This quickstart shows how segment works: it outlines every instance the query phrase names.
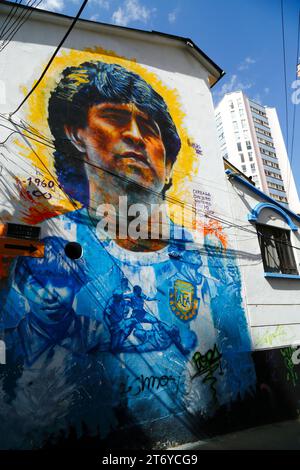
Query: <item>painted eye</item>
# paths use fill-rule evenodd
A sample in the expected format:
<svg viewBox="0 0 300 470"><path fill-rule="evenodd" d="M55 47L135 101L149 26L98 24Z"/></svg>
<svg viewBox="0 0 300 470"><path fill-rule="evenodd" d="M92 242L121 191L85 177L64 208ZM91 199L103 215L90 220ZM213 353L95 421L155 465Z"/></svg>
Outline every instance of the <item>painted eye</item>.
<svg viewBox="0 0 300 470"><path fill-rule="evenodd" d="M130 118L130 115L126 113L112 112L108 112L101 114L101 118L106 120L114 124L120 125L125 125L129 122Z"/></svg>
<svg viewBox="0 0 300 470"><path fill-rule="evenodd" d="M141 117L139 119L139 125L143 133L146 133L153 136L160 137L160 132L159 128L155 122L151 120L145 119Z"/></svg>

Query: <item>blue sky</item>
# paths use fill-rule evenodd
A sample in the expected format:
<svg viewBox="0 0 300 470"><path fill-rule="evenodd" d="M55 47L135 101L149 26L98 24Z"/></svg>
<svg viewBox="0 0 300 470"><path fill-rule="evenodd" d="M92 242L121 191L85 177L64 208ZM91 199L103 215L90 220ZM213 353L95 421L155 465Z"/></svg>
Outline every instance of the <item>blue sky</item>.
<svg viewBox="0 0 300 470"><path fill-rule="evenodd" d="M296 112L296 121L292 164L298 190L300 196L300 119L299 112L300 104L293 106L292 95L294 91L291 86L296 76L298 17L300 5L300 0L283 0L284 15L288 110L288 133L286 127L284 71L281 18L281 0L198 0L90 0L84 12L83 18L147 30L154 30L190 38L226 72L226 76L219 82L213 90L215 104L224 93L241 89L251 98L265 105L276 107L286 142L288 134L290 160L291 158L292 123L294 108ZM81 0L43 0L41 6L49 10L72 15L78 10Z"/></svg>

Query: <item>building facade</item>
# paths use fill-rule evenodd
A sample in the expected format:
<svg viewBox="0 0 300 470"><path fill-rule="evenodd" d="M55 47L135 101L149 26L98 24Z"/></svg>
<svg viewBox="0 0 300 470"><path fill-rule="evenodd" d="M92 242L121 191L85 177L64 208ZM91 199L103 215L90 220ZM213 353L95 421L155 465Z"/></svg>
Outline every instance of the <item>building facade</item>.
<svg viewBox="0 0 300 470"><path fill-rule="evenodd" d="M190 40L79 20L41 82L19 110L18 106L37 80L71 21L68 17L35 10L1 54L1 158L0 315L0 449L27 449L64 447L113 448L163 448L239 428L297 415L299 390L298 346L300 342L297 314L300 304L299 283L299 217L251 185L239 180L232 169L226 176L217 138L211 88L224 72ZM0 13L5 22L9 13L9 5L1 4ZM16 74L16 63L23 73Z"/></svg>
<svg viewBox="0 0 300 470"><path fill-rule="evenodd" d="M262 105L251 100L241 91L237 91L225 95L216 108L216 121L221 149L221 155L226 158L254 181L257 187L277 201L283 204L288 204L293 211L299 213L300 208L298 195L282 134L276 110Z"/></svg>

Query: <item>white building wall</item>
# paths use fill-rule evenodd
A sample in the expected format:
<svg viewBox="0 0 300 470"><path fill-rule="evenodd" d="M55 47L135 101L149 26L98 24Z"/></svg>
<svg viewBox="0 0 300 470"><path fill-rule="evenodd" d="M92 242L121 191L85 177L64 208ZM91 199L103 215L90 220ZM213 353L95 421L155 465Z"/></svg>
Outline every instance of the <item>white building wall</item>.
<svg viewBox="0 0 300 470"><path fill-rule="evenodd" d="M245 297L254 350L265 349L296 344L300 344L300 279L276 278L269 278L264 276L264 269L255 224L246 225L250 212L257 204L265 201L244 185L229 178L228 186L231 190L230 195L232 203L232 210L236 223L246 227L248 231L237 230L236 234L237 240L237 248L239 255ZM289 224L275 211L267 209L263 209L257 222L290 230ZM291 244L294 248L294 254L297 267L300 273L300 222L293 218L293 222L299 227L299 231L291 231Z"/></svg>
<svg viewBox="0 0 300 470"><path fill-rule="evenodd" d="M285 189L286 191L290 209L296 213L300 213L300 205L299 198L293 174L283 137L276 109L272 108L266 107L266 112L269 122L277 156L279 163L284 184Z"/></svg>
<svg viewBox="0 0 300 470"><path fill-rule="evenodd" d="M247 97L240 91L236 91L225 95L215 109L216 117L219 112L223 123L225 140L228 149L226 158L235 166L249 177L253 177L257 187L265 191L267 189L265 177L260 158L260 154L253 124L251 117L251 113ZM246 141L251 142L251 150L246 147ZM233 121L237 122L237 131L233 126ZM241 151L238 150L237 145L238 141L241 145ZM255 164L255 172L252 171L251 164ZM249 157L249 152L252 152L252 161ZM241 152L243 155L244 161L241 160ZM234 106L233 110L230 106L232 102ZM234 115L230 112L233 111Z"/></svg>
<svg viewBox="0 0 300 470"><path fill-rule="evenodd" d="M298 213L300 209L300 205L296 187L287 154L285 145L276 111L274 108L265 107L249 101L246 95L240 91L226 94L216 108L216 116L219 112L223 123L225 140L227 145L227 159L235 166L249 177L253 176L257 187L272 197L272 193L278 196L287 196L291 210ZM268 147L264 147L276 153L277 158L273 161L279 164L279 169L273 170L271 166L264 166L262 159L269 159L260 153L260 145L256 137L264 138L264 134L256 134L255 126L261 127L253 121L252 112L250 108L251 104L265 112L267 116L272 137L267 139L272 139L274 144L274 149ZM243 129L241 123L245 117L240 116L238 110L238 100L244 103L246 114L247 128L250 134L249 139L252 145L253 159L255 163L257 172L253 174L247 151L243 143L246 139L243 136ZM242 148L245 159L244 164L241 160L236 147L234 130L232 126L232 116L230 110L230 102L234 102L235 115L235 119L238 123L239 132L242 138ZM268 187L265 170L278 172L282 175L282 180L275 179L270 181L276 184L283 185L285 189L289 194Z"/></svg>

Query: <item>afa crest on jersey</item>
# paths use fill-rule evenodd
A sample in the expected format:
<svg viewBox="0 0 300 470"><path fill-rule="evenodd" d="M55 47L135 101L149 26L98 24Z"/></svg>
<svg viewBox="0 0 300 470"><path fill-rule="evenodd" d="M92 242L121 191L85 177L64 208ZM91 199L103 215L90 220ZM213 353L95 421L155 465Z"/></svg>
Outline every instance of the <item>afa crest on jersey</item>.
<svg viewBox="0 0 300 470"><path fill-rule="evenodd" d="M174 283L174 288L170 290L169 297L171 310L183 321L188 321L192 319L197 315L199 300L195 295L195 289L194 285L188 282L181 280L176 280Z"/></svg>

